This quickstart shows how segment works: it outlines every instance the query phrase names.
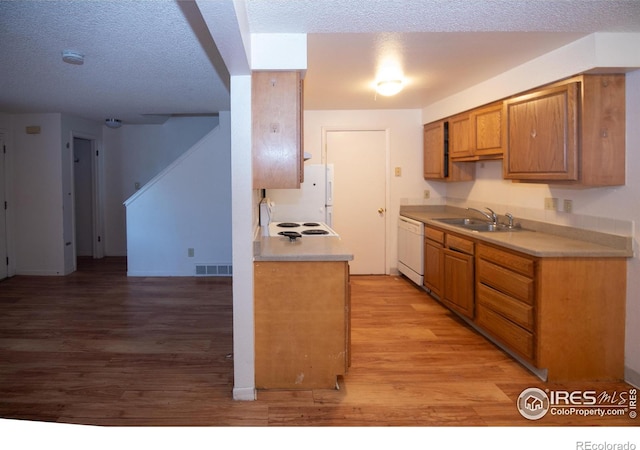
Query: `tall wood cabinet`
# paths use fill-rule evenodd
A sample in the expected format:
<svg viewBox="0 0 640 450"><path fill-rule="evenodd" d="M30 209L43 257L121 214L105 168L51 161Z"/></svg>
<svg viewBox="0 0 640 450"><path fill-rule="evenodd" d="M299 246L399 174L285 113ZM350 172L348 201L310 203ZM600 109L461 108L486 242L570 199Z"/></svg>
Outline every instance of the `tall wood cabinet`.
<svg viewBox="0 0 640 450"><path fill-rule="evenodd" d="M625 184L625 76L621 74L607 75L582 75L503 101L503 128L505 147L503 170L504 178L514 180L578 184L586 186L600 186L621 185Z"/></svg>
<svg viewBox="0 0 640 450"><path fill-rule="evenodd" d="M302 103L303 93L301 74L296 71L254 71L252 75L252 147L253 185L254 189L282 188L299 188L303 178L304 161L303 154L303 130L302 121L303 107Z"/></svg>

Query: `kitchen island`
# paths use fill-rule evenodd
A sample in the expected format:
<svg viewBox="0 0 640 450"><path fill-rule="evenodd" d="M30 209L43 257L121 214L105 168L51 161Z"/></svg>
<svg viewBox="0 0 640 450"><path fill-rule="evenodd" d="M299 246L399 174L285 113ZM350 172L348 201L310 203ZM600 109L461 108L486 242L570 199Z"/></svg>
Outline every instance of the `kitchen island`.
<svg viewBox="0 0 640 450"><path fill-rule="evenodd" d="M448 206L401 207L401 215L425 223L424 288L451 310L542 378L551 381L622 380L624 372L624 338L626 298L626 259L633 256L632 238L581 229L523 220L521 229L489 232L473 231L440 219L477 217L475 212Z"/></svg>
<svg viewBox="0 0 640 450"><path fill-rule="evenodd" d="M307 236L291 241L286 237L273 237L263 236L254 241L254 300L255 322L255 380L257 389L290 389L335 388L337 384L337 377L346 374L350 359L350 310L349 261L354 260L352 255L339 237Z"/></svg>

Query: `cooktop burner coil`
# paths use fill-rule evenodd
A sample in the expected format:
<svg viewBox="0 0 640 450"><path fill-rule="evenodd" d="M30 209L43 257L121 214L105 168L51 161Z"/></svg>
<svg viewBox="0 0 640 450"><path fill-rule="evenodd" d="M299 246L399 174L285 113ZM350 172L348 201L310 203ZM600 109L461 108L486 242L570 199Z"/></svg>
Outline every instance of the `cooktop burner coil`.
<svg viewBox="0 0 640 450"><path fill-rule="evenodd" d="M300 227L300 225L299 223L291 222L282 222L277 224L278 227L289 228L293 228Z"/></svg>
<svg viewBox="0 0 640 450"><path fill-rule="evenodd" d="M321 229L310 229L302 231L303 236L304 235L325 235L329 234L329 232L325 230Z"/></svg>

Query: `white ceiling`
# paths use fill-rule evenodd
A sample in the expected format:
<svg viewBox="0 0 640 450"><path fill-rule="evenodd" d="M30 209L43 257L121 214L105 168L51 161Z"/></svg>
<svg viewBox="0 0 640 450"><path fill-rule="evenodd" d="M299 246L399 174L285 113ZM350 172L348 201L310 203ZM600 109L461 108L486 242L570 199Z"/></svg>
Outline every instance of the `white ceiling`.
<svg viewBox="0 0 640 450"><path fill-rule="evenodd" d="M594 32L640 32L640 0L245 0L250 33L308 32L308 67L305 83L305 109L339 109L420 108ZM0 0L0 112L62 112L97 120L115 116L127 123L160 123L170 115L209 114L229 109L228 74L197 6L209 2L232 2L228 0L175 1L171 0ZM398 60L408 81L405 90L393 98L375 96L371 86L384 57ZM79 66L62 63L61 52L67 48L85 54L85 63Z"/></svg>

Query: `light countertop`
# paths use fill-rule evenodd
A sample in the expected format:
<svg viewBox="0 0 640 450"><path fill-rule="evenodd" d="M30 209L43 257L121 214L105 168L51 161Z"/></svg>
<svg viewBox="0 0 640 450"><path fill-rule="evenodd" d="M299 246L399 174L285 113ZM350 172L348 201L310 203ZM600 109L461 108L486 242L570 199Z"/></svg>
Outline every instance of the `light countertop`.
<svg viewBox="0 0 640 450"><path fill-rule="evenodd" d="M340 238L333 236L304 236L293 241L286 237L282 236L275 237L267 236L261 236L254 241L254 261L349 261L353 260L353 255Z"/></svg>
<svg viewBox="0 0 640 450"><path fill-rule="evenodd" d="M400 215L407 217L444 230L467 236L479 241L495 244L533 256L546 257L633 257L632 242L631 237L621 236L574 228L516 219L516 222L522 222L523 229L514 231L484 232L471 231L460 227L439 222L433 219L453 217L478 217L460 208L445 206L410 206L400 208Z"/></svg>

